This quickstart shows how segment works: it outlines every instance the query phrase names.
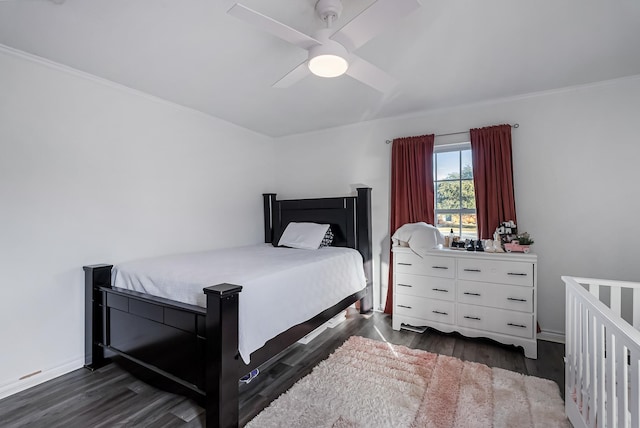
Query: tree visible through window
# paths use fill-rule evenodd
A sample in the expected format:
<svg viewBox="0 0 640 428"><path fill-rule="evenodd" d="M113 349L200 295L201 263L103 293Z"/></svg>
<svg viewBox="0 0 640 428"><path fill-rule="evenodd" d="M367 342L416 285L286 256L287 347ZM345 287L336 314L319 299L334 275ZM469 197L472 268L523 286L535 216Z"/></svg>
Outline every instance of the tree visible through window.
<svg viewBox="0 0 640 428"><path fill-rule="evenodd" d="M452 228L455 235L460 236L464 239L477 239L477 223L471 154L470 146L466 144L452 148L440 148L436 147L434 155L434 178L436 227L440 230L443 235L448 235Z"/></svg>

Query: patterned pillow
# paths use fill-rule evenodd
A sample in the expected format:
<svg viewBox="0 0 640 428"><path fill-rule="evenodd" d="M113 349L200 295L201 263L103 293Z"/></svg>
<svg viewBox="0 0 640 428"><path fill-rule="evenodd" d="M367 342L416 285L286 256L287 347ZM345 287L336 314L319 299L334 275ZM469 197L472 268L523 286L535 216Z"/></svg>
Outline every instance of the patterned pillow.
<svg viewBox="0 0 640 428"><path fill-rule="evenodd" d="M332 243L334 238L334 235L332 231L330 225L327 230L323 239L322 240L319 248L321 248L331 246Z"/></svg>

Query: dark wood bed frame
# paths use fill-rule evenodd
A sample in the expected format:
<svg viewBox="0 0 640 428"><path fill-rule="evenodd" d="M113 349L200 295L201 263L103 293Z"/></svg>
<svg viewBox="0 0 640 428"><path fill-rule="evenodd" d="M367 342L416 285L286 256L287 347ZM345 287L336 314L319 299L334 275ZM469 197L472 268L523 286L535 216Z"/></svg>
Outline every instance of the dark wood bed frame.
<svg viewBox="0 0 640 428"><path fill-rule="evenodd" d="M110 358L116 358L136 367L160 376L198 399L206 409L206 428L238 426L239 411L238 382L240 377L273 357L358 300L363 313L371 311L373 306L372 273L371 212L370 188L357 188L357 196L312 199L276 200L276 194L263 194L264 210L265 242L277 242L287 224L292 221L308 221L331 224L335 236L333 245L355 248L363 255L367 285L365 290L352 295L309 320L293 327L270 340L261 348L251 354L251 363L246 365L238 354L238 304L242 285L220 284L204 288L208 307L204 308L111 286L111 265L104 264L85 266L85 367L94 370L110 362Z"/></svg>

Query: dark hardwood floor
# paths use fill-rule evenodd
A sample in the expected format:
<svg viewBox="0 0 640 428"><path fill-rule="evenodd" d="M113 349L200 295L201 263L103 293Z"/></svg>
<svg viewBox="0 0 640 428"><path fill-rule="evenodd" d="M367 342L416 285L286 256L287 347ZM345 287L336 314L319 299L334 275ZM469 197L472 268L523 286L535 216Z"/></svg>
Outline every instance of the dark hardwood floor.
<svg viewBox="0 0 640 428"><path fill-rule="evenodd" d="M204 427L204 410L191 399L160 390L134 377L114 363L94 372L80 369L7 398L0 400L0 427ZM240 385L240 421L243 426L260 411L335 350L350 336L357 335L477 362L526 374L550 379L558 383L562 395L564 391L564 344L538 341L538 360L531 360L524 357L522 350L483 339L469 339L456 334L444 334L430 329L422 334L405 331L392 331L390 317L379 313L366 317L351 309L346 321L332 329L328 329L307 345L296 344L275 359L260 368L261 374L250 383Z"/></svg>

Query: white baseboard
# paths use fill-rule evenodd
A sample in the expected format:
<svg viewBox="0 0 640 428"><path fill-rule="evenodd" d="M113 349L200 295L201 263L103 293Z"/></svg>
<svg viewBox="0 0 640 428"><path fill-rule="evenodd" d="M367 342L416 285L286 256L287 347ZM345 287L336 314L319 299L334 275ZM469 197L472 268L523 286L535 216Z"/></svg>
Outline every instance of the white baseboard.
<svg viewBox="0 0 640 428"><path fill-rule="evenodd" d="M547 341L565 344L565 337L564 333L547 330L542 330L541 332L537 334L537 339Z"/></svg>
<svg viewBox="0 0 640 428"><path fill-rule="evenodd" d="M79 358L65 363L57 367L46 369L37 374L24 379L13 382L0 386L0 399L2 399L40 384L80 368L84 366L84 358Z"/></svg>

